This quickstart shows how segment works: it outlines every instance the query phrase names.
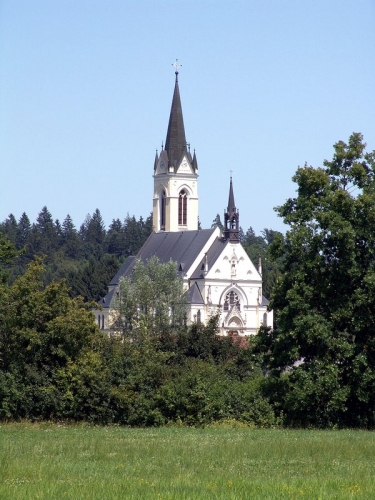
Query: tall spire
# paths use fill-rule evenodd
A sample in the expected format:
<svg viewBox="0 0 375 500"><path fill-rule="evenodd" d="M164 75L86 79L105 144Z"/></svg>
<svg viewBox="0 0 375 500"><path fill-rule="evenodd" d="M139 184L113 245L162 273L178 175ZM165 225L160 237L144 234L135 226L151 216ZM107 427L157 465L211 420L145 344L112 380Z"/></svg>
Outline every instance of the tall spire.
<svg viewBox="0 0 375 500"><path fill-rule="evenodd" d="M224 214L224 236L225 240L228 240L233 243L239 243L239 212L235 205L233 189L232 177L230 177L230 182L228 202L228 206Z"/></svg>
<svg viewBox="0 0 375 500"><path fill-rule="evenodd" d="M178 67L180 66L177 60L173 65L176 69L175 73L176 77L173 97L172 102L167 133L165 144L165 150L167 151L170 162L174 167L174 161L178 161L185 150L186 152L186 140L183 117L178 81Z"/></svg>

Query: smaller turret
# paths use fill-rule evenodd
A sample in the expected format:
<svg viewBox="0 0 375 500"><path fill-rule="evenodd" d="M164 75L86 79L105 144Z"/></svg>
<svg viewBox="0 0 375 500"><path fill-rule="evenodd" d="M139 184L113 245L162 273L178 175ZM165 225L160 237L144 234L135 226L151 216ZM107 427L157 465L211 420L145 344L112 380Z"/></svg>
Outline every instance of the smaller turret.
<svg viewBox="0 0 375 500"><path fill-rule="evenodd" d="M224 239L229 241L233 243L239 243L239 212L235 205L233 190L232 177L230 177L230 185L228 202L228 206L224 214Z"/></svg>

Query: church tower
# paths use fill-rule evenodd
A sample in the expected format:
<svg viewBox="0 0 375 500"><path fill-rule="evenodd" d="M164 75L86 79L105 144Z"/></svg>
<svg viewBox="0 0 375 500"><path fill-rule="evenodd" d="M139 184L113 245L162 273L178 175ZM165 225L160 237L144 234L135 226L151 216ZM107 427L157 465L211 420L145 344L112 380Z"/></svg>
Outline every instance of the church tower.
<svg viewBox="0 0 375 500"><path fill-rule="evenodd" d="M228 240L233 243L239 243L239 212L235 205L233 190L232 177L230 179L230 185L228 202L228 206L224 214L224 236L225 240Z"/></svg>
<svg viewBox="0 0 375 500"><path fill-rule="evenodd" d="M178 81L178 60L175 65L175 84L165 144L160 153L156 152L154 167L153 223L153 228L155 232L164 231L173 232L177 231L198 230L198 192L197 188L198 168L196 154L191 155L190 146L186 141L182 109Z"/></svg>

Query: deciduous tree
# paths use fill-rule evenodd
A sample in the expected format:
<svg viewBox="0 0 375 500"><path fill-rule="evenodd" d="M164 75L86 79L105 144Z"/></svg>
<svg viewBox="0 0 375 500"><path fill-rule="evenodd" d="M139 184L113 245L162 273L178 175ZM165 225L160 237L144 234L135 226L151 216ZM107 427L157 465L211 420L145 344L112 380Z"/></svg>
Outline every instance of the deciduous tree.
<svg viewBox="0 0 375 500"><path fill-rule="evenodd" d="M257 340L258 350L264 353L267 366L279 380L278 385L284 395L282 405L289 422L299 425L316 425L375 426L375 326L375 152L365 153L365 145L361 134L353 133L347 143L340 141L334 145L333 161L324 161L324 168L314 168L306 165L298 169L293 179L298 185L298 196L287 200L285 204L277 208L279 214L290 227L284 238L277 235L271 246L274 258L282 257L283 273L274 290L271 306L277 313L277 328L273 331L262 329Z"/></svg>

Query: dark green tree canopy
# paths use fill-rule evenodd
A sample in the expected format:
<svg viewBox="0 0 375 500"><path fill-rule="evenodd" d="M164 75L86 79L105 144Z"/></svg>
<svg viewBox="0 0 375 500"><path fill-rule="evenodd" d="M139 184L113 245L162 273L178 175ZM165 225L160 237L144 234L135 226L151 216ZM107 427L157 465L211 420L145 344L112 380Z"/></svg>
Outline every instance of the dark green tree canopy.
<svg viewBox="0 0 375 500"><path fill-rule="evenodd" d="M353 133L346 144L342 141L335 143L333 161L324 161L324 168L303 167L298 169L293 179L298 185L297 196L276 209L290 227L285 236L277 235L270 247L274 258L282 258L282 276L275 287L270 306L277 312L277 325L273 333L264 329L257 340L259 350L264 353L267 366L280 376L288 388L284 403L291 422L302 424L311 423L315 425L359 425L375 425L375 407L372 396L375 386L375 196L375 153L365 153L365 145L361 134ZM290 376L285 377L285 369Z"/></svg>

